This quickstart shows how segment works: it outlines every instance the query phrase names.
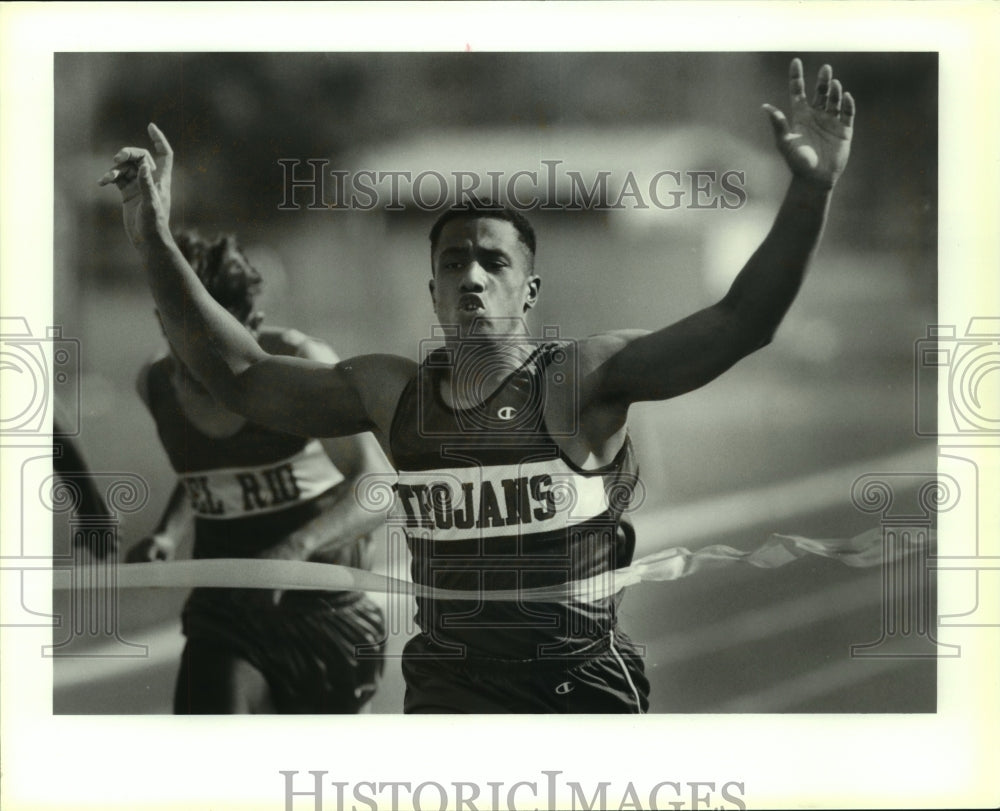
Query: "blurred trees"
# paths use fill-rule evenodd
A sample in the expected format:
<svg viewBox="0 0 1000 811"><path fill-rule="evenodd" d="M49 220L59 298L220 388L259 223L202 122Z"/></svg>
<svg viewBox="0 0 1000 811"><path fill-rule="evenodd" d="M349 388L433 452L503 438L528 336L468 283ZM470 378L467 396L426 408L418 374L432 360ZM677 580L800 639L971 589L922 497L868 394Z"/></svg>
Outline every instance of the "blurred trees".
<svg viewBox="0 0 1000 811"><path fill-rule="evenodd" d="M759 147L769 148L771 133L759 108L763 100L784 105L788 54L636 53L61 53L56 56L56 180L76 187L68 195L96 211L79 227L101 230L117 217L114 196L87 183L123 143L143 143L146 123L154 119L171 139L180 157L177 216L190 222L222 223L246 235L281 217L282 172L278 159L327 158L332 166L347 165L351 153L379 140L398 140L443 127L622 127L692 123L718 127ZM827 238L847 236L859 247L901 248L923 283L933 284L935 271L937 168L937 60L935 54L802 54L809 76L826 60L856 97L859 110L854 155L838 196L839 218Z"/></svg>

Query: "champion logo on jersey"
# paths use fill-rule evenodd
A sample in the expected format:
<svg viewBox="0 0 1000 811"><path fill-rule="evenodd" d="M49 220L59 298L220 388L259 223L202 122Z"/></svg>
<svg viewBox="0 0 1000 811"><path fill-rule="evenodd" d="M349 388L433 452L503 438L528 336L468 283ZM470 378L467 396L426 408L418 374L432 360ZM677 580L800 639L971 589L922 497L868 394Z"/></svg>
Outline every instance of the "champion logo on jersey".
<svg viewBox="0 0 1000 811"><path fill-rule="evenodd" d="M507 421L512 420L516 415L516 409L510 406L505 406L497 410L497 417L502 420Z"/></svg>
<svg viewBox="0 0 1000 811"><path fill-rule="evenodd" d="M555 693L561 695L565 695L571 692L575 689L575 685L571 681L566 681L559 684L555 687Z"/></svg>

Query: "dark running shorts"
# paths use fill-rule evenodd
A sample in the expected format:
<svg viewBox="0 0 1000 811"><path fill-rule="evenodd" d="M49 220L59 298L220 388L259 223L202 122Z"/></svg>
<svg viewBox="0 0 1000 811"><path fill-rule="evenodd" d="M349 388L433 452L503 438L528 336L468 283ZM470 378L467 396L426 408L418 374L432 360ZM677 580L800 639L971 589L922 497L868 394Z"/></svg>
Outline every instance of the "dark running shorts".
<svg viewBox="0 0 1000 811"><path fill-rule="evenodd" d="M402 669L406 684L404 713L645 713L648 708L649 682L645 676L642 660L633 643L621 631L614 631L587 650L589 657L560 662L538 660L522 661L435 658L432 645L423 634L407 642L402 661Z"/></svg>
<svg viewBox="0 0 1000 811"><path fill-rule="evenodd" d="M385 628L381 609L365 595L307 591L286 591L277 607L268 606L259 590L216 589L194 589L185 606L182 618L184 634L190 639L223 646L253 666L267 679L278 713L357 713L373 696L384 666Z"/></svg>

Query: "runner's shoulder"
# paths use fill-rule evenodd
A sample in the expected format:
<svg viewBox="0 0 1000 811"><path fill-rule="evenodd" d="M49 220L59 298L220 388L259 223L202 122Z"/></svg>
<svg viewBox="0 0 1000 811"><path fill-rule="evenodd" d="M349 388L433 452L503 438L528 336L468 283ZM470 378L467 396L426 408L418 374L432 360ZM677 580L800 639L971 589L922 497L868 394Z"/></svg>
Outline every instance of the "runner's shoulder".
<svg viewBox="0 0 1000 811"><path fill-rule="evenodd" d="M414 360L393 354L372 353L358 356L342 361L339 366L346 372L358 376L369 376L379 384L395 387L404 386L417 376L419 365Z"/></svg>
<svg viewBox="0 0 1000 811"><path fill-rule="evenodd" d="M649 330L635 329L620 329L594 334L581 339L570 342L575 363L581 374L588 374L607 361L634 340L649 334Z"/></svg>
<svg viewBox="0 0 1000 811"><path fill-rule="evenodd" d="M263 350L271 354L292 356L312 359L330 363L337 363L338 359L332 348L322 340L309 335L293 327L269 326L261 329L258 335L258 342Z"/></svg>

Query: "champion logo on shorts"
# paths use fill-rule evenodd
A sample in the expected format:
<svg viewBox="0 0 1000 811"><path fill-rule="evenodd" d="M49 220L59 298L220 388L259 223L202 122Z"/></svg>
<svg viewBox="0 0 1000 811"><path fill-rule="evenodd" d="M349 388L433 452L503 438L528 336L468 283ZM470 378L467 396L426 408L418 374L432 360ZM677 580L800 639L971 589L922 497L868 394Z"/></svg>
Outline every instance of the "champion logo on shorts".
<svg viewBox="0 0 1000 811"><path fill-rule="evenodd" d="M516 410L510 406L505 406L497 410L497 417L502 420L507 421L512 420L516 414Z"/></svg>
<svg viewBox="0 0 1000 811"><path fill-rule="evenodd" d="M571 692L575 689L575 685L571 681L566 681L559 684L555 687L555 693L561 695L565 695Z"/></svg>

